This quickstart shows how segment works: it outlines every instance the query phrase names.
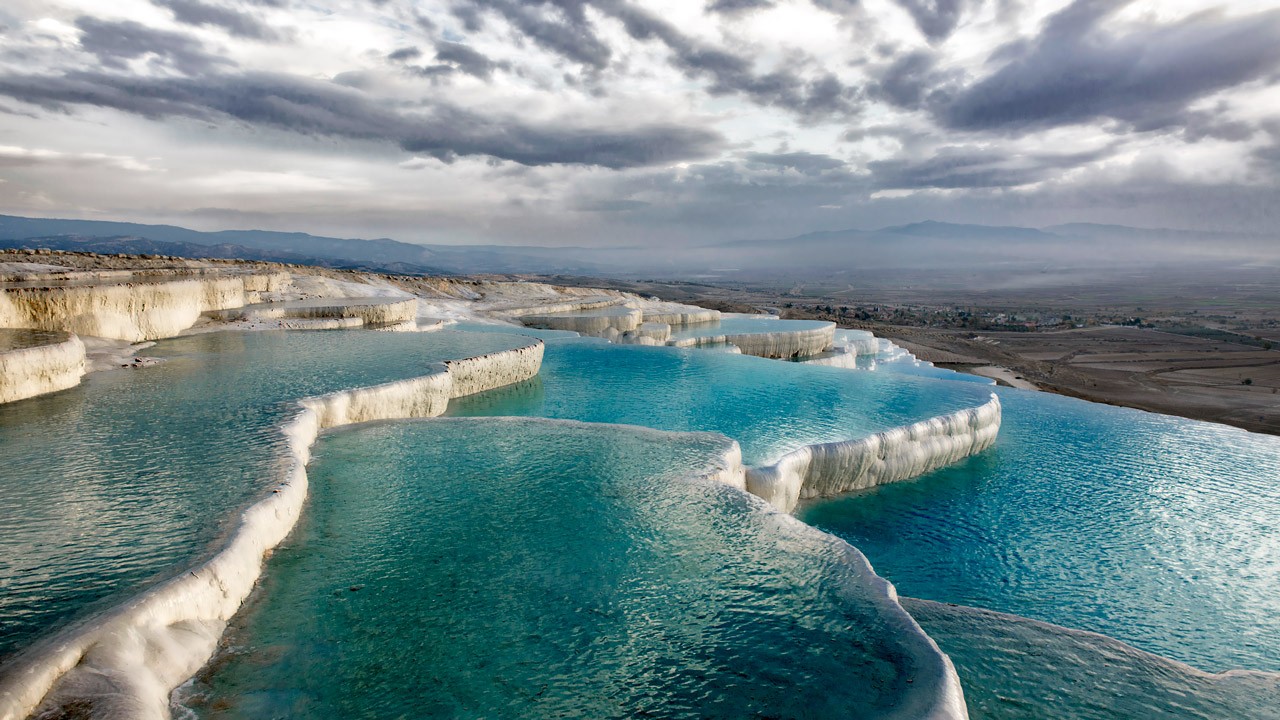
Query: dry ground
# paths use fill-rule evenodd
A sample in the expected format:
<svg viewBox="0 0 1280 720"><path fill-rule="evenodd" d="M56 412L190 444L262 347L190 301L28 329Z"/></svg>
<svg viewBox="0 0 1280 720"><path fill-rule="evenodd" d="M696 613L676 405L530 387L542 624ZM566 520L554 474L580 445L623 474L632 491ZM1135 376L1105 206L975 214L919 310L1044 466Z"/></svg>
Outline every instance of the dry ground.
<svg viewBox="0 0 1280 720"><path fill-rule="evenodd" d="M1228 424L1258 432L1280 434L1280 352L1171 334L1149 329L1111 327L1035 333L991 333L970 337L972 333L921 328L885 328L877 330L926 359L962 370L987 365L1001 365L1046 390L1103 402Z"/></svg>

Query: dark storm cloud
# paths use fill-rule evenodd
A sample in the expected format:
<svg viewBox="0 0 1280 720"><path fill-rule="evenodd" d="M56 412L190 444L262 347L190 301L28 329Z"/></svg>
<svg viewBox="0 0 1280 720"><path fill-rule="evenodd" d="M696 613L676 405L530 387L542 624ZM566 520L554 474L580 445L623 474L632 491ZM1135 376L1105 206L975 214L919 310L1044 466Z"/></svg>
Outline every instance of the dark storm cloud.
<svg viewBox="0 0 1280 720"><path fill-rule="evenodd" d="M76 27L82 32L78 42L84 50L95 55L104 67L119 69L126 67L126 62L149 55L183 73L196 74L208 71L217 65L229 63L206 52L199 41L185 34L154 29L133 21L106 21L86 16L76 19Z"/></svg>
<svg viewBox="0 0 1280 720"><path fill-rule="evenodd" d="M775 4L773 0L713 0L707 4L707 12L727 13L730 14L773 7Z"/></svg>
<svg viewBox="0 0 1280 720"><path fill-rule="evenodd" d="M539 46L593 69L602 70L608 66L612 56L609 47L599 38L584 10L589 6L619 21L632 38L643 41L658 40L672 52L672 64L689 77L708 79L712 95L741 94L757 104L790 110L810 119L858 112L858 90L842 84L834 74L826 73L809 80L786 68L761 74L755 72L750 58L705 43L688 36L671 23L624 0L538 0L527 2L508 0L469 0L469 4L454 5L454 13L471 29L479 28L483 14L492 13L499 15ZM751 0L733 0L739 4Z"/></svg>
<svg viewBox="0 0 1280 720"><path fill-rule="evenodd" d="M510 62L504 61L494 61L482 53L465 44L443 41L436 43L436 58L438 62L451 64L460 71L484 80L490 78L495 70L511 70L512 66Z"/></svg>
<svg viewBox="0 0 1280 720"><path fill-rule="evenodd" d="M747 153L744 158L749 162L762 165L793 169L803 174L812 175L844 167L845 162L827 155L805 152L788 152L786 153Z"/></svg>
<svg viewBox="0 0 1280 720"><path fill-rule="evenodd" d="M387 59L396 62L402 62L419 58L423 54L419 48L410 46L397 49L387 55Z"/></svg>
<svg viewBox="0 0 1280 720"><path fill-rule="evenodd" d="M76 72L61 76L23 75L0 77L0 94L58 112L84 105L110 108L151 118L186 117L215 123L229 118L251 125L305 134L391 142L410 152L429 155L448 162L460 156L486 155L527 165L577 164L624 168L706 157L718 149L723 140L719 134L706 129L668 124L652 124L627 128L603 129L559 123L535 125L509 117L484 116L443 102L428 105L424 114L403 114L377 102L361 91L328 82L268 73L223 74L197 78L128 77L95 72Z"/></svg>
<svg viewBox="0 0 1280 720"><path fill-rule="evenodd" d="M949 128L969 130L1017 130L1081 123L1107 118L1123 121L1142 131L1181 125L1188 105L1214 92L1273 75L1280 66L1280 9L1231 18L1209 11L1170 24L1141 26L1121 36L1107 32L1105 20L1130 2L1110 0L1078 0L1048 20L1037 38L1005 47L997 56L1006 64L934 108L940 120Z"/></svg>
<svg viewBox="0 0 1280 720"><path fill-rule="evenodd" d="M922 50L902 54L881 70L878 77L869 90L872 95L899 107L916 108L922 105L926 97L945 83L951 75L938 69L936 57L929 51Z"/></svg>
<svg viewBox="0 0 1280 720"><path fill-rule="evenodd" d="M1017 187L1051 179L1061 172L1108 157L1115 150L1110 147L1094 151L1058 155L1041 153L1031 154L1014 154L985 149L974 149L962 147L948 147L940 150L933 156L924 160L897 159L869 162L868 169L872 172L874 184L881 189L949 189Z"/></svg>
<svg viewBox="0 0 1280 720"><path fill-rule="evenodd" d="M408 71L426 78L445 78L459 72L485 80L490 79L496 70L512 71L513 65L508 61L495 61L466 44L446 41L436 41L435 64L426 66L405 64ZM404 47L387 54L387 60L397 63L407 63L422 57L423 53L418 47Z"/></svg>
<svg viewBox="0 0 1280 720"><path fill-rule="evenodd" d="M216 26L235 36L252 39L265 40L279 39L279 34L263 22L248 14L228 8L203 2L199 0L153 0L157 5L168 8L178 22L195 26ZM277 3L261 3L279 7Z"/></svg>
<svg viewBox="0 0 1280 720"><path fill-rule="evenodd" d="M956 29L965 8L965 0L897 0L898 5L904 8L913 18L921 32L931 41L945 39Z"/></svg>
<svg viewBox="0 0 1280 720"><path fill-rule="evenodd" d="M502 17L527 38L542 48L585 66L601 69L607 66L611 57L611 50L595 33L583 11L584 3L571 0L544 0L540 2L523 2L519 0L466 0L454 6L453 12L472 33L483 27L483 15L491 12Z"/></svg>

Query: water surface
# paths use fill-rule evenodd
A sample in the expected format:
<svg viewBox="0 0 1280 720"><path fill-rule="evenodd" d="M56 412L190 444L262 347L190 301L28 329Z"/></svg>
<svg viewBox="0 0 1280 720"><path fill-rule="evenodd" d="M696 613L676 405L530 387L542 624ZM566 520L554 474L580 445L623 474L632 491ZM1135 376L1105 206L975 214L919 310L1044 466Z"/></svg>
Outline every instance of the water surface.
<svg viewBox="0 0 1280 720"><path fill-rule="evenodd" d="M747 463L762 464L807 444L851 439L986 402L990 389L975 384L943 382L884 373L866 373L701 350L610 345L594 339L549 340L540 377L527 383L456 401L449 410L452 415L519 415L638 425L673 431L716 431L740 442Z"/></svg>
<svg viewBox="0 0 1280 720"><path fill-rule="evenodd" d="M641 429L528 420L446 419L368 425L327 434L316 447L310 509L298 533L271 558L265 590L230 636L236 651L193 688L185 702L204 717L589 717L594 718L919 717L918 699L932 697L929 648L896 605L889 607L856 551L729 487L682 477L722 454L729 443L719 436L657 433Z"/></svg>
<svg viewBox="0 0 1280 720"><path fill-rule="evenodd" d="M1114 637L1146 650L1208 670L1239 668L1280 671L1280 471L1280 438L1250 433L1230 427L1080 401L1044 393L1000 389L1005 418L997 445L980 456L915 481L880 488L874 492L810 504L799 513L801 519L845 538L865 552L876 568L906 595L996 610Z"/></svg>
<svg viewBox="0 0 1280 720"><path fill-rule="evenodd" d="M529 340L517 336L450 332L419 334L360 332L276 333L215 332L160 342L147 353L167 361L156 367L93 373L78 388L0 406L0 567L0 658L96 608L134 593L201 555L237 517L236 511L279 477L284 442L277 429L300 397L425 374L434 362L519 346Z"/></svg>

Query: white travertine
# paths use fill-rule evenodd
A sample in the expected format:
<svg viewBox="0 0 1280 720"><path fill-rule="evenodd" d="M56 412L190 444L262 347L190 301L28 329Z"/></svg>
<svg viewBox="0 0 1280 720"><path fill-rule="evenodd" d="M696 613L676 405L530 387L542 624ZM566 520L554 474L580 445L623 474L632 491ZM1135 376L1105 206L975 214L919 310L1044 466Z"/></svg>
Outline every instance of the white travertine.
<svg viewBox="0 0 1280 720"><path fill-rule="evenodd" d="M64 339L46 344L0 352L0 404L12 402L77 386L86 371L86 347L76 335L69 335Z"/></svg>
<svg viewBox="0 0 1280 720"><path fill-rule="evenodd" d="M279 281L279 274L262 276L244 275L215 275L110 284L57 284L39 287L27 285L0 288L0 327L61 331L84 335L137 342L175 336L195 324L203 312L243 306L259 291L248 288L269 288Z"/></svg>
<svg viewBox="0 0 1280 720"><path fill-rule="evenodd" d="M640 327L644 319L644 312L638 309L625 306L616 306L578 313L552 314L530 314L520 316L520 320L526 326L576 332L587 335L602 335L611 330L619 332L633 331Z"/></svg>
<svg viewBox="0 0 1280 720"><path fill-rule="evenodd" d="M444 363L452 380L449 398L457 398L496 388L514 384L537 375L543 359L545 346L540 342L519 349L503 351L461 360L451 360Z"/></svg>
<svg viewBox="0 0 1280 720"><path fill-rule="evenodd" d="M93 717L168 720L170 692L195 673L212 655L223 630L253 588L268 554L291 532L302 511L308 491L307 467L311 447L322 429L358 422L440 415L451 397L494 388L531 378L539 372L543 346L538 340L525 347L454 362L462 387L455 391L452 366L445 362L427 376L304 399L296 416L283 427L292 461L282 481L265 498L248 508L224 547L204 563L145 592L93 622L69 630L40 643L10 661L0 682L0 720L17 720L72 704L93 708Z"/></svg>
<svg viewBox="0 0 1280 720"><path fill-rule="evenodd" d="M990 400L983 405L882 432L863 439L806 446L785 455L772 465L749 468L747 472L747 489L789 513L801 499L824 497L908 479L945 467L984 450L995 442L1001 423L1001 407L998 397L992 393Z"/></svg>
<svg viewBox="0 0 1280 720"><path fill-rule="evenodd" d="M362 325L370 327L403 325L417 322L418 303L416 298L384 297L380 298L331 299L251 305L226 309L213 314L217 319L258 321L284 319L305 319L309 320L336 319L357 319Z"/></svg>
<svg viewBox="0 0 1280 720"><path fill-rule="evenodd" d="M663 323L672 326L678 326L713 323L722 320L720 311L675 303L669 303L646 301L639 305L644 311L644 322Z"/></svg>
<svg viewBox="0 0 1280 720"><path fill-rule="evenodd" d="M732 334L696 337L670 341L670 345L678 347L699 347L711 345L735 345L745 354L769 358L784 358L803 357L820 353L831 347L835 326L832 322L823 326L804 330L743 334Z"/></svg>

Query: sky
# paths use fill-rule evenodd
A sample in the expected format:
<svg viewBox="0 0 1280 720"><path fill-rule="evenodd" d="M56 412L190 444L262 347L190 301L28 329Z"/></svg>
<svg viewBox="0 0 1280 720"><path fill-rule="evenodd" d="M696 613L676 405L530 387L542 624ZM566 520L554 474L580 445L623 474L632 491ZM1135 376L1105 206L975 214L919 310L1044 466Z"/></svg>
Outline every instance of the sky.
<svg viewBox="0 0 1280 720"><path fill-rule="evenodd" d="M1280 0L196 0L6 0L0 7L0 213L170 223L201 229L256 228L423 242L670 247L793 236L812 231L879 227L925 220L1038 227L1069 222L1275 233L1280 224Z"/></svg>

